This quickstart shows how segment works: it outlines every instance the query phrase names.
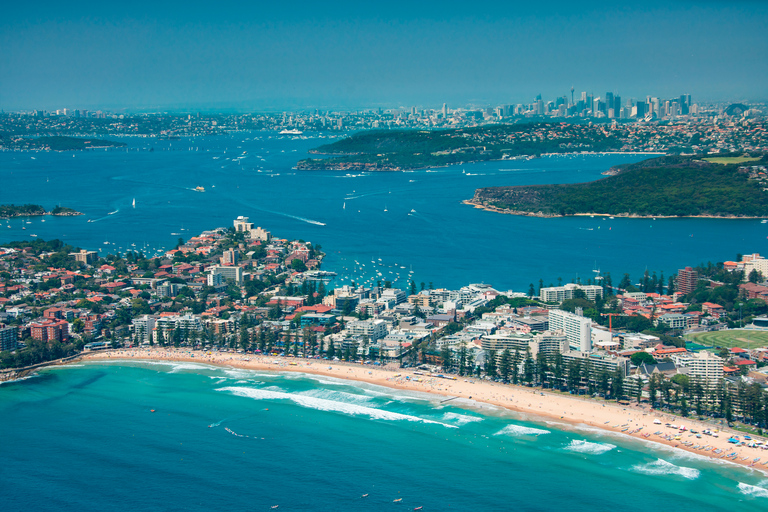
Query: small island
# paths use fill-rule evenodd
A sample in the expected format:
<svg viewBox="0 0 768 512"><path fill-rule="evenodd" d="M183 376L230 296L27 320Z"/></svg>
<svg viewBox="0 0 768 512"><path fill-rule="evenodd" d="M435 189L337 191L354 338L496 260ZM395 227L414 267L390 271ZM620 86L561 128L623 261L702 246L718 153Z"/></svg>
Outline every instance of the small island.
<svg viewBox="0 0 768 512"><path fill-rule="evenodd" d="M501 213L545 217L584 215L605 215L627 217L694 217L755 218L768 216L768 179L766 175L767 155L752 156L747 165L726 164L688 156L672 156L650 159L638 163L619 166L605 172L609 177L586 183L493 187L477 189L473 198L463 203Z"/></svg>
<svg viewBox="0 0 768 512"><path fill-rule="evenodd" d="M19 217L42 216L46 215L61 216L78 216L84 214L71 208L59 206L54 207L49 213L43 206L33 204L17 205L9 204L11 205L0 205L0 219L5 219Z"/></svg>

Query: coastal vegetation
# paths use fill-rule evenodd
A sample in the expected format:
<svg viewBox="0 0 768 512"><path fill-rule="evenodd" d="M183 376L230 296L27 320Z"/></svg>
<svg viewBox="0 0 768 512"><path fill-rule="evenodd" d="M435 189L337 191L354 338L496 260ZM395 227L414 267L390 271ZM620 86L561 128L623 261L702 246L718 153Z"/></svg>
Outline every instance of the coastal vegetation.
<svg viewBox="0 0 768 512"><path fill-rule="evenodd" d="M64 136L51 136L47 137L41 137L28 140L26 149L47 149L55 151L81 150L93 148L120 147L126 146L125 143L101 139L94 139Z"/></svg>
<svg viewBox="0 0 768 512"><path fill-rule="evenodd" d="M44 207L34 204L30 204L18 205L11 204L7 205L0 205L0 218L4 219L16 217L41 216L45 215L64 216L71 216L82 215L82 213L71 208L59 206L54 207L50 212L47 212Z"/></svg>
<svg viewBox="0 0 768 512"><path fill-rule="evenodd" d="M526 124L498 125L442 130L376 130L357 133L350 137L313 149L311 153L334 156L328 159L307 159L299 162L296 168L310 170L366 170L393 171L452 165L462 163L537 156L548 153L595 152L620 150L624 142L603 127L560 123L530 123Z"/></svg>
<svg viewBox="0 0 768 512"><path fill-rule="evenodd" d="M45 210L42 206L33 204L17 205L9 204L11 205L0 205L0 218L7 218L25 216L38 216L47 214Z"/></svg>
<svg viewBox="0 0 768 512"><path fill-rule="evenodd" d="M722 217L753 217L768 216L768 195L760 179L754 179L735 164L724 165L712 163L697 158L676 156L656 158L611 169L612 176L589 183L492 187L478 189L468 203L506 213L543 216L563 216L585 214L650 217L655 216L684 217L697 216ZM768 157L762 156L755 164L768 165Z"/></svg>
<svg viewBox="0 0 768 512"><path fill-rule="evenodd" d="M8 133L4 133L0 132L0 148L15 150L45 150L58 151L81 150L96 148L121 147L127 146L121 142L100 139L66 136L43 136L34 138L14 136Z"/></svg>

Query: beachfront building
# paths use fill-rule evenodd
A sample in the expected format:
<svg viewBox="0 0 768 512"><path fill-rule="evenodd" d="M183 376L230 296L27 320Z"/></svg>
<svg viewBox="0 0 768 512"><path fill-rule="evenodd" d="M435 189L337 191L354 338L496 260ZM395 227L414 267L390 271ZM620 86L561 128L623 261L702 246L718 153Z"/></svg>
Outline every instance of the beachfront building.
<svg viewBox="0 0 768 512"><path fill-rule="evenodd" d="M199 334L203 329L202 324L199 317L191 314L176 315L160 317L156 320L154 329L155 343L159 343L161 338L167 343L174 343L175 341L184 342L188 341Z"/></svg>
<svg viewBox="0 0 768 512"><path fill-rule="evenodd" d="M157 317L153 315L143 315L143 316L132 319L134 334L138 338L138 343L148 343L151 339Z"/></svg>
<svg viewBox="0 0 768 512"><path fill-rule="evenodd" d="M570 350L577 351L588 352L592 350L591 327L592 322L591 319L561 310L551 310L549 313L549 329L553 331L563 331L568 339Z"/></svg>
<svg viewBox="0 0 768 512"><path fill-rule="evenodd" d="M672 355L671 357L676 365L689 368L688 374L692 379L696 379L711 386L715 385L718 382L724 377L723 364L723 359L708 351L701 351L692 353L688 352Z"/></svg>
<svg viewBox="0 0 768 512"><path fill-rule="evenodd" d="M570 367L572 363L577 363L580 365L588 365L593 378L603 372L612 374L618 369L624 378L629 374L630 364L630 360L624 357L612 355L591 353L587 352L571 350L563 354L563 360L566 367Z"/></svg>
<svg viewBox="0 0 768 512"><path fill-rule="evenodd" d="M57 341L61 342L67 339L69 332L69 326L67 322L63 320L58 320L46 319L39 323L33 323L30 327L30 333L32 338L43 342L52 341Z"/></svg>
<svg viewBox="0 0 768 512"><path fill-rule="evenodd" d="M562 331L558 331L554 332L550 331L547 331L533 335L533 341L529 344L532 354L550 356L560 353L561 354L568 351L569 349L568 339Z"/></svg>
<svg viewBox="0 0 768 512"><path fill-rule="evenodd" d="M367 337L369 341L373 343L385 337L388 333L387 324L384 320L376 319L371 319L367 320L347 322L346 329L350 336Z"/></svg>
<svg viewBox="0 0 768 512"><path fill-rule="evenodd" d="M554 302L561 303L565 300L574 298L577 289L585 293L586 298L593 301L597 298L603 298L603 290L601 286L593 285L581 285L572 283L564 285L565 286L541 288L540 293L540 300L544 302Z"/></svg>
<svg viewBox="0 0 768 512"><path fill-rule="evenodd" d="M18 332L18 328L14 326L6 326L0 323L0 351L11 351L16 349L17 345Z"/></svg>
<svg viewBox="0 0 768 512"><path fill-rule="evenodd" d="M481 346L483 350L487 352L492 351L499 353L505 350L512 352L516 350L523 353L527 350L534 339L533 335L505 332L482 336L481 339ZM533 351L531 355L535 355Z"/></svg>

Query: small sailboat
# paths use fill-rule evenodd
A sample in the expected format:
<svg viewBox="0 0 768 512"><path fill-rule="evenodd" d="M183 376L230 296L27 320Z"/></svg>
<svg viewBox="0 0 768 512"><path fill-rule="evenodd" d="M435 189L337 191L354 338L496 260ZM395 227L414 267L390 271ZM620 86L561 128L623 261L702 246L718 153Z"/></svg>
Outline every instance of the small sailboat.
<svg viewBox="0 0 768 512"><path fill-rule="evenodd" d="M133 208L137 207L136 206L136 202L135 198L133 198L132 205Z"/></svg>

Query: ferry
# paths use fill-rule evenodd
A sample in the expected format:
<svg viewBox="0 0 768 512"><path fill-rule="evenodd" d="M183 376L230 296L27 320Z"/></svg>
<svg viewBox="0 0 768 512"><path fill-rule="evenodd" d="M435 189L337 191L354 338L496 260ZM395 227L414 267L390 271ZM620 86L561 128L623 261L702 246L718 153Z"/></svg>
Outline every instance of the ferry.
<svg viewBox="0 0 768 512"><path fill-rule="evenodd" d="M302 131L295 129L289 130L285 129L281 131L280 130L279 134L284 135L302 135L303 133Z"/></svg>

